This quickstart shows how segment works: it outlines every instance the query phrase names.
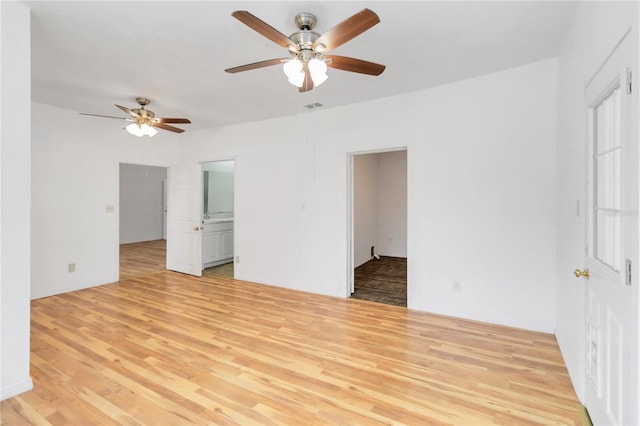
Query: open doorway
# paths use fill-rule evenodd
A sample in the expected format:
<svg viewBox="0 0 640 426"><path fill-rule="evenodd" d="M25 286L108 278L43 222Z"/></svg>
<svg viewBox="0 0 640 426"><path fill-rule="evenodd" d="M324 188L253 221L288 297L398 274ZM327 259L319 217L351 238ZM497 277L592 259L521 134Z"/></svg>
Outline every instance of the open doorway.
<svg viewBox="0 0 640 426"><path fill-rule="evenodd" d="M350 204L350 234L349 253L350 297L400 306L407 306L407 149L390 151L351 154L351 164Z"/></svg>
<svg viewBox="0 0 640 426"><path fill-rule="evenodd" d="M166 267L166 189L167 169L163 167L121 163L119 169L119 280L164 271Z"/></svg>
<svg viewBox="0 0 640 426"><path fill-rule="evenodd" d="M234 277L234 194L235 160L223 160L202 163L203 179L203 209L202 232L203 276L213 276Z"/></svg>

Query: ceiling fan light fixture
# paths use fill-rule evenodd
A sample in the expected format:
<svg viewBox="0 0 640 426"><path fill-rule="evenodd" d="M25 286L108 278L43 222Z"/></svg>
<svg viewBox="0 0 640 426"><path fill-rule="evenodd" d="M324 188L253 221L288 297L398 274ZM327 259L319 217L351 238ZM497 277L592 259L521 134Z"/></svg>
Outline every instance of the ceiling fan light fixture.
<svg viewBox="0 0 640 426"><path fill-rule="evenodd" d="M327 68L327 67L326 63L322 60L317 58L314 58L309 61L308 66L309 69L312 75L312 76L322 74L326 74Z"/></svg>
<svg viewBox="0 0 640 426"><path fill-rule="evenodd" d="M153 137L157 132L157 130L145 123L139 126L137 123L132 123L124 127L129 133L138 137L146 136Z"/></svg>
<svg viewBox="0 0 640 426"><path fill-rule="evenodd" d="M325 74L318 75L314 76L312 72L312 74L311 77L314 83L315 87L318 87L328 79L328 76Z"/></svg>
<svg viewBox="0 0 640 426"><path fill-rule="evenodd" d="M303 71L289 78L288 81L293 85L297 87L302 87L304 80L305 75Z"/></svg>
<svg viewBox="0 0 640 426"><path fill-rule="evenodd" d="M157 130L151 126L145 123L140 126L140 128L142 132L142 134L147 136L152 137L156 134L157 134Z"/></svg>
<svg viewBox="0 0 640 426"><path fill-rule="evenodd" d="M288 81L293 85L297 87L301 87L304 81L304 76L303 65L299 59L295 58L284 63L283 68L284 73L288 77Z"/></svg>
<svg viewBox="0 0 640 426"><path fill-rule="evenodd" d="M328 77L326 73L327 69L326 63L322 59L313 58L309 62L307 67L310 73L315 86L319 86L320 85L327 80Z"/></svg>
<svg viewBox="0 0 640 426"><path fill-rule="evenodd" d="M139 127L137 123L131 123L125 127L128 133L138 137L142 137L143 135L141 128Z"/></svg>

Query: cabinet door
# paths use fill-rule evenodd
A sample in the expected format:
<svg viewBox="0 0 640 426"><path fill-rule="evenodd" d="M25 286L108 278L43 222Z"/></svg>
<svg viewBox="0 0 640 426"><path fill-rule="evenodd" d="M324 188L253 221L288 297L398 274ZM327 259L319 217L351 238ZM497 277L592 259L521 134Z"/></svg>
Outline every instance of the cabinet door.
<svg viewBox="0 0 640 426"><path fill-rule="evenodd" d="M233 234L233 230L224 231L220 232L220 242L219 240L220 248L220 256L222 259L231 258L233 257L233 241L234 239Z"/></svg>
<svg viewBox="0 0 640 426"><path fill-rule="evenodd" d="M220 257L220 232L205 232L203 235L203 260L204 264L218 260Z"/></svg>

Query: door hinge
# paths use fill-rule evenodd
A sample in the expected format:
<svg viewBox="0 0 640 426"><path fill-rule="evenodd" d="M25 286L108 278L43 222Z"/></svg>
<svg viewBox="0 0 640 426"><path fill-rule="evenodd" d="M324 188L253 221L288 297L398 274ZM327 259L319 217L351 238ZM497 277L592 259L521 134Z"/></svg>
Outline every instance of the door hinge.
<svg viewBox="0 0 640 426"><path fill-rule="evenodd" d="M632 263L630 259L626 259L625 266L626 275L626 279L625 282L627 286L631 286L632 284Z"/></svg>
<svg viewBox="0 0 640 426"><path fill-rule="evenodd" d="M626 92L627 94L631 94L632 92L632 73L631 68L627 68L626 77Z"/></svg>

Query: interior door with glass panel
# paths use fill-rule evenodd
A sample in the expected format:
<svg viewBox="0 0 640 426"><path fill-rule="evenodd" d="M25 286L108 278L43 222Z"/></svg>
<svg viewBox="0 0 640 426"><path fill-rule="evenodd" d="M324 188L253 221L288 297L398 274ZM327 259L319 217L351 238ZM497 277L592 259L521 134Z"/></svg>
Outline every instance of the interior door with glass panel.
<svg viewBox="0 0 640 426"><path fill-rule="evenodd" d="M637 259L638 230L637 225L637 137L634 133L634 96L631 92L631 66L633 57L631 36L627 35L618 45L586 89L588 136L588 181L587 252L584 271L576 270L576 275L585 277L586 291L585 320L586 324L585 403L594 424L636 424L637 401L633 401L634 389L637 384L637 325L634 311L637 307L632 286L637 284L631 273L633 259Z"/></svg>

